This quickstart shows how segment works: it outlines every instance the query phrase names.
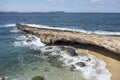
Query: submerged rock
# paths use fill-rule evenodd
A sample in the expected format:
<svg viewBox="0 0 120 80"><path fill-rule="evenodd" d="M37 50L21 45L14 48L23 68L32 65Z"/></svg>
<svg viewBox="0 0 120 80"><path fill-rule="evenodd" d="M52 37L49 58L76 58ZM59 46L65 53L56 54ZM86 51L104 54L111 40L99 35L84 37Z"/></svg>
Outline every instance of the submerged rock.
<svg viewBox="0 0 120 80"><path fill-rule="evenodd" d="M79 62L75 64L82 67L86 66L87 65L83 62Z"/></svg>
<svg viewBox="0 0 120 80"><path fill-rule="evenodd" d="M76 65L81 67L85 67L87 65L83 62L79 62L77 63L76 64ZM71 65L70 70L73 71L76 69L75 65Z"/></svg>
<svg viewBox="0 0 120 80"><path fill-rule="evenodd" d="M33 37L29 37L26 42L30 42L36 39Z"/></svg>
<svg viewBox="0 0 120 80"><path fill-rule="evenodd" d="M44 80L44 78L40 76L36 76L31 79L33 80Z"/></svg>
<svg viewBox="0 0 120 80"><path fill-rule="evenodd" d="M72 65L71 66L70 70L73 71L74 71L75 67L76 66Z"/></svg>
<svg viewBox="0 0 120 80"><path fill-rule="evenodd" d="M63 64L63 62L59 60L59 57L61 56L53 56L48 58L48 62L50 62L52 66L61 68Z"/></svg>
<svg viewBox="0 0 120 80"><path fill-rule="evenodd" d="M50 46L45 49L47 50L54 49Z"/></svg>
<svg viewBox="0 0 120 80"><path fill-rule="evenodd" d="M40 50L32 50L32 53L35 55L39 55L43 52Z"/></svg>
<svg viewBox="0 0 120 80"><path fill-rule="evenodd" d="M75 48L69 47L60 46L60 49L66 53L71 56L77 56L79 54L76 53Z"/></svg>

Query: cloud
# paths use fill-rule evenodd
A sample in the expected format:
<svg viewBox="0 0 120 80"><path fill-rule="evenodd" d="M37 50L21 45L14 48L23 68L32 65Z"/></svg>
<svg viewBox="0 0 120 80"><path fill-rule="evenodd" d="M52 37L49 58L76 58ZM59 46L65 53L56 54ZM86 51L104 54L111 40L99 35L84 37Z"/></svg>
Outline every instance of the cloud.
<svg viewBox="0 0 120 80"><path fill-rule="evenodd" d="M55 0L49 0L51 2Z"/></svg>
<svg viewBox="0 0 120 80"><path fill-rule="evenodd" d="M111 3L115 3L117 1L111 1Z"/></svg>
<svg viewBox="0 0 120 80"><path fill-rule="evenodd" d="M106 3L115 3L119 0L89 0L87 1L93 2Z"/></svg>
<svg viewBox="0 0 120 80"><path fill-rule="evenodd" d="M97 2L101 0L99 0L90 0L90 2Z"/></svg>
<svg viewBox="0 0 120 80"><path fill-rule="evenodd" d="M65 1L63 0L49 0L50 2L57 1Z"/></svg>
<svg viewBox="0 0 120 80"><path fill-rule="evenodd" d="M2 4L2 1L0 0L0 4Z"/></svg>

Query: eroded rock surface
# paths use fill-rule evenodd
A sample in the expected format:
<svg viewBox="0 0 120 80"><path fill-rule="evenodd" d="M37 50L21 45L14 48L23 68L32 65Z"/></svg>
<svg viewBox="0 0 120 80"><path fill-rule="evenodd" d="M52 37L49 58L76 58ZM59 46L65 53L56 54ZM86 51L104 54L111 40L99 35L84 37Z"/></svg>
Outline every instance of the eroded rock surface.
<svg viewBox="0 0 120 80"><path fill-rule="evenodd" d="M105 48L106 49L115 53L116 53L120 54L120 36L114 36L102 35L92 34L88 34L77 32L70 31L64 30L49 29L43 28L38 28L30 26L20 24L16 24L16 27L21 30L28 33L34 34L40 36L41 41L46 44L49 44L58 43L62 44L62 42L66 42L67 44L67 42L71 43L75 44L73 43L80 44L78 43L83 44L89 45L87 44L94 45Z"/></svg>

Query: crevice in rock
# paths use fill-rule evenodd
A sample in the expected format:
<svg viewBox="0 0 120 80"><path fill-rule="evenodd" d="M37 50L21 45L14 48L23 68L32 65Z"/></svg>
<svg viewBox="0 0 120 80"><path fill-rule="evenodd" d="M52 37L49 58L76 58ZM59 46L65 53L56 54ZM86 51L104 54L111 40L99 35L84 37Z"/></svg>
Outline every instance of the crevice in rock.
<svg viewBox="0 0 120 80"><path fill-rule="evenodd" d="M89 44L85 44L74 42L65 41L61 40L59 40L55 42L51 45L56 45L61 46L59 45L71 46L77 48L89 50L100 53L101 54L115 59L119 61L120 61L120 55L108 50L103 47L97 46L98 45ZM50 45L50 44L49 43L49 45Z"/></svg>

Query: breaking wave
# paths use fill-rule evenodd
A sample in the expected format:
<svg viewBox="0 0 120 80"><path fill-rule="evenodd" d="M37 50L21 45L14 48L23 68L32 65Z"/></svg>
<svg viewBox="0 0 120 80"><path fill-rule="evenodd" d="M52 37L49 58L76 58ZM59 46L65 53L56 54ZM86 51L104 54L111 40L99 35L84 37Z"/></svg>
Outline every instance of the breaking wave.
<svg viewBox="0 0 120 80"><path fill-rule="evenodd" d="M17 33L21 31L16 28L12 28L14 29L10 30L10 32L15 33Z"/></svg>
<svg viewBox="0 0 120 80"><path fill-rule="evenodd" d="M14 46L21 46L22 47L23 46L32 48L36 49L41 47L46 45L44 44L39 40L41 39L37 37L37 36L29 34L25 34L27 35L22 35L16 38L16 41L14 42Z"/></svg>
<svg viewBox="0 0 120 80"><path fill-rule="evenodd" d="M96 34L109 35L120 35L120 32L116 32L106 31L99 30L93 31L88 30L90 31L82 29L73 29L67 28L53 27L43 25L31 24L25 24L31 26L31 27L44 28L52 29L65 30L73 31L86 33L89 34Z"/></svg>
<svg viewBox="0 0 120 80"><path fill-rule="evenodd" d="M67 28L53 27L44 25L36 24L25 24L31 26L32 27L43 28L54 29L63 30L67 30L72 31L85 33L90 34L94 34L107 35L120 35L120 32L104 31L100 30L98 30L94 31L81 29L74 29L76 28L73 29ZM0 27L15 27L17 25L13 23L14 24L10 24L0 25ZM14 32L15 33L19 31L16 29L14 29L9 32ZM20 23L23 24L25 23Z"/></svg>
<svg viewBox="0 0 120 80"><path fill-rule="evenodd" d="M6 24L4 25L0 25L0 27L13 27L17 24Z"/></svg>
<svg viewBox="0 0 120 80"><path fill-rule="evenodd" d="M3 25L0 25L0 28L7 27L5 28L9 27L13 28L10 30L10 32L15 33L19 32L20 30L19 31L16 27L15 28L16 24L7 24Z"/></svg>

